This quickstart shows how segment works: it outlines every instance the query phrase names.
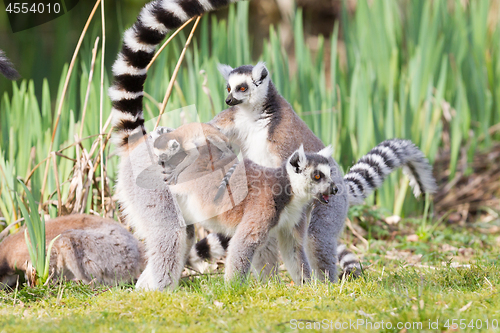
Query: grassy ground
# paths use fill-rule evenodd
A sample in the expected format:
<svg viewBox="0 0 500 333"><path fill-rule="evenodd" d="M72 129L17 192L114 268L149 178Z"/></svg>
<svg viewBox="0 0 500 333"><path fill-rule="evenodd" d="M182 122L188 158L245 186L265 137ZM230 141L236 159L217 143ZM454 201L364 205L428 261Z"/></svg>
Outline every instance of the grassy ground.
<svg viewBox="0 0 500 333"><path fill-rule="evenodd" d="M467 331L477 331L476 327L482 323L482 329L496 327L500 318L499 302L500 272L497 266L499 255L496 236L481 233L479 229L438 226L433 229L426 240L411 241L411 234L422 229L421 223L405 219L385 240L369 241L368 249L363 251L365 277L354 281L349 280L336 284L311 283L304 286L293 285L285 272L281 273L281 281L262 283L251 280L248 284L225 286L220 274L186 277L175 292L136 292L132 285L109 288L67 283L32 289L21 287L18 291L0 292L0 332L38 331L79 332L129 331L166 332L188 331L195 332L268 332L273 331L282 332L297 331L301 327L327 331L336 329L336 325L344 325L344 331L403 331L420 331L420 322L423 331L435 331L434 326L437 320L440 331L452 330L453 319Z"/></svg>

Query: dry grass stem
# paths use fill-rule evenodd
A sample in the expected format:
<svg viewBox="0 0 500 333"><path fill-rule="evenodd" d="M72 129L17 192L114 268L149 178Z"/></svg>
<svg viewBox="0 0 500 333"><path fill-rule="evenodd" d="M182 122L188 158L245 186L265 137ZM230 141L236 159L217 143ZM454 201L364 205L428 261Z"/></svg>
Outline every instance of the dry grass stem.
<svg viewBox="0 0 500 333"><path fill-rule="evenodd" d="M148 71L151 66L156 60L161 53L165 48L178 33L185 28L188 24L194 20L194 18L192 18L187 21L173 33L172 34L163 44L155 54L154 56L146 68Z"/></svg>
<svg viewBox="0 0 500 333"><path fill-rule="evenodd" d="M102 0L97 0L92 11L89 16L80 36L71 61L68 70L60 99L55 122L52 134L51 142L50 142L48 155L50 155L52 151L55 138L62 110L64 100L67 90L71 76L76 60L78 54L84 37L96 11L101 1ZM47 181L48 176L49 164L50 162L47 158L47 161L42 184L41 193L40 207L42 206L43 198Z"/></svg>
<svg viewBox="0 0 500 333"><path fill-rule="evenodd" d="M94 71L96 58L97 54L97 49L99 41L99 37L97 37L92 52L92 57L89 75L88 83L85 97L83 109L82 114L81 124L79 136L80 139L83 135L83 131L86 114L87 107L90 94L91 87L91 83L93 78Z"/></svg>
<svg viewBox="0 0 500 333"><path fill-rule="evenodd" d="M165 95L163 102L161 106L160 113L158 118L154 129L156 130L161 120L161 118L164 112L169 99L173 89L175 81L181 65L185 56L185 54L200 20L201 20L201 16L198 16L194 24L190 34L186 42L175 68Z"/></svg>

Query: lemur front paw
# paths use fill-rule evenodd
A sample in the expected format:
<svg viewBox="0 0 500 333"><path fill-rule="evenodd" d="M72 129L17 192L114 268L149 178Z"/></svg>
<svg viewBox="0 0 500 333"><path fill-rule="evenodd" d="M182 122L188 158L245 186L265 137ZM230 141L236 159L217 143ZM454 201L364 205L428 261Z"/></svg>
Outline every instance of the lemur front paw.
<svg viewBox="0 0 500 333"><path fill-rule="evenodd" d="M176 185L178 180L179 174L180 173L174 170L169 172L170 171L163 171L163 172L164 176L165 174L164 181L167 185Z"/></svg>

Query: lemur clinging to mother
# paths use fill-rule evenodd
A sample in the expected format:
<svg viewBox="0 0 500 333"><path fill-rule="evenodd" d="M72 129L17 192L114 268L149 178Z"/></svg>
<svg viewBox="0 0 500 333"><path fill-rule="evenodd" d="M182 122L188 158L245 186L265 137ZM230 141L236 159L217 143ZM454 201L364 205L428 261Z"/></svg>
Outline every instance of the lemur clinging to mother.
<svg viewBox="0 0 500 333"><path fill-rule="evenodd" d="M232 141L241 147L243 155L257 163L270 167L278 165L284 160L299 146L303 144L306 151L317 151L325 147L322 143L293 110L291 106L277 91L270 78L269 72L264 63L259 63L255 66L242 66L234 69L227 65L220 65L219 69L226 80L228 95L226 102L231 107L220 113L209 123L217 128ZM328 205L320 205L313 208L308 231L307 252L311 268L322 278L328 277L332 282L337 279L336 261L337 239L343 227L349 205L358 204L376 188L381 185L386 176L396 168L402 166L405 173L409 177L416 196L425 192L435 192L436 186L431 167L422 152L409 140L394 139L385 141L374 148L354 165L346 176L342 177L338 164L331 157L332 178L336 184L343 184L339 193ZM254 263L257 269L264 267L275 267L277 262L277 251L271 248L276 244L270 240L265 255L259 256L262 260Z"/></svg>
<svg viewBox="0 0 500 333"><path fill-rule="evenodd" d="M183 159L179 163L174 162L172 166L168 169L168 183L172 185L176 183L180 173L193 163L199 156L198 147L208 145L213 145L214 149L218 149L227 156L234 155L229 142L226 137L222 135L217 129L210 125L202 123L191 123L185 124L170 132L161 134L158 138L154 140L154 150L161 163L168 163L177 155L182 155Z"/></svg>
<svg viewBox="0 0 500 333"><path fill-rule="evenodd" d="M217 231L232 238L227 249L228 253L225 268L226 281L238 276L245 277L250 270L254 254L267 239L271 235L277 238L285 264L292 278L298 283L310 279L310 272L303 246L307 227L302 216L305 212L304 207L314 200L327 205L331 196L337 194L337 188L331 179L328 158L332 152L330 146L314 154L305 154L302 146L295 152L278 168L270 168L259 165L247 159L242 162L238 162L235 154L231 151L222 134L209 125L192 123L160 135L154 142L154 148L160 167L153 165L147 168L138 178L141 184L152 183L148 178L170 182L171 176L160 169L175 170L179 177L169 188L178 203L184 219L190 224L198 222L209 229ZM231 196L228 191L222 193L220 200L214 200L220 188L221 174L213 171L229 168L232 177L223 179L224 189L231 182ZM194 158L189 158L184 149L195 150ZM181 160L175 157L181 153ZM203 132L207 135L207 139L203 137Z"/></svg>

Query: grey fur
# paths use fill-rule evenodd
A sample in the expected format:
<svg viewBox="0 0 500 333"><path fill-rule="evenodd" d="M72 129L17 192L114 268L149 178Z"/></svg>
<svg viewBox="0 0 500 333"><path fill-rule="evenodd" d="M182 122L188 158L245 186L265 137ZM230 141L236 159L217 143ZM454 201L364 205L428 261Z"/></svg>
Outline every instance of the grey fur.
<svg viewBox="0 0 500 333"><path fill-rule="evenodd" d="M19 74L15 69L12 63L6 56L4 51L0 50L0 73L10 80L16 80L20 78Z"/></svg>
<svg viewBox="0 0 500 333"><path fill-rule="evenodd" d="M300 225L300 213L313 197L328 200L332 190L332 180L328 174L323 178L314 181L312 176L316 171L327 172L329 168L328 163L314 163L319 157L314 154L305 154L301 146L298 151L298 169L290 163L291 158L278 169L266 168L247 160L237 165L235 172L238 176L234 180L232 186L235 194L242 187L247 187L248 195L238 204L226 209L229 199L225 192L222 202L214 206L205 198L213 198L217 190L218 176L212 177L213 182L205 176L202 181L198 178L194 187L182 178L192 179L191 173L200 173L200 167L207 164L207 159L216 158L216 165L227 162L207 153L208 149L200 146L200 158L181 173L178 184L171 188L179 203L186 220L191 223L196 222L193 218L197 215L204 226L217 229L232 237L227 250L225 281L240 277L245 277L252 268L253 258L261 258L269 236L277 234L280 248L293 249L282 253L287 268L293 279L298 282L309 279L311 274L304 248L305 227ZM218 156L225 156L222 150ZM197 202L200 206L194 206Z"/></svg>
<svg viewBox="0 0 500 333"><path fill-rule="evenodd" d="M81 281L87 283L93 280L97 283L109 285L114 285L122 282L131 283L138 277L144 266L143 251L139 243L124 227L112 220L90 215L77 215L63 216L46 222L46 232L47 244L58 235L61 235L54 243L51 254L50 263L50 271L53 280L57 280L61 276L67 280ZM25 241L24 228L17 233L11 235L0 243L0 283L12 287L16 285L16 269L26 272L30 259Z"/></svg>
<svg viewBox="0 0 500 333"><path fill-rule="evenodd" d="M238 0L219 1L209 0L156 0L145 5L133 27L129 28L123 35L123 48L113 66L114 82L108 92L113 104L113 125L116 131L114 137L121 159L117 182L117 195L126 220L145 241L147 261L147 266L136 284L139 289L157 289L174 288L177 284L186 261L192 239L177 203L163 179L161 172L156 172L158 168L158 158L154 155L153 144L156 139L146 134L142 105L143 91L137 91L137 87L143 87L146 78L147 66L153 57L157 46L169 32L179 27L190 18L216 9Z"/></svg>

